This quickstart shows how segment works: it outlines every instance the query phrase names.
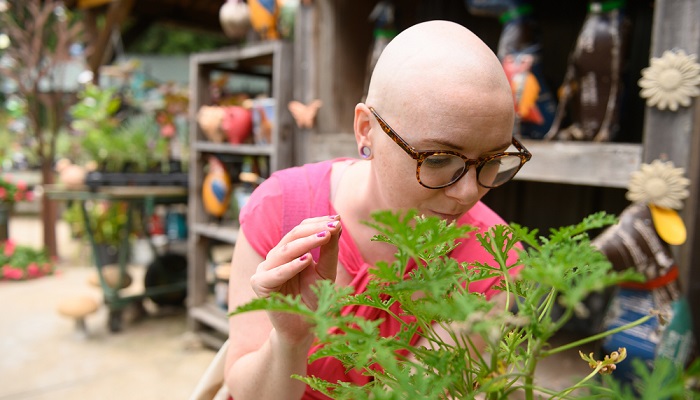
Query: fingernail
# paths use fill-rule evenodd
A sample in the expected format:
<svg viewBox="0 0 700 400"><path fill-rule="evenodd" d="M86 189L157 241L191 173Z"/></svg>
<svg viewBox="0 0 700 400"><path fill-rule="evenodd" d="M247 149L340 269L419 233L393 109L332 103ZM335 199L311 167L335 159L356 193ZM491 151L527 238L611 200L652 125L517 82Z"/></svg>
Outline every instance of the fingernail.
<svg viewBox="0 0 700 400"><path fill-rule="evenodd" d="M336 214L337 215L332 215L328 217L333 220L338 218L340 216Z"/></svg>
<svg viewBox="0 0 700 400"><path fill-rule="evenodd" d="M331 222L326 225L330 228L335 228L339 223L339 221L333 221L335 222Z"/></svg>
<svg viewBox="0 0 700 400"><path fill-rule="evenodd" d="M302 255L299 259L299 261L303 261L307 259L308 258L308 254L306 254Z"/></svg>
<svg viewBox="0 0 700 400"><path fill-rule="evenodd" d="M320 238L325 237L326 235L326 231L324 231L317 233L317 235L316 236Z"/></svg>

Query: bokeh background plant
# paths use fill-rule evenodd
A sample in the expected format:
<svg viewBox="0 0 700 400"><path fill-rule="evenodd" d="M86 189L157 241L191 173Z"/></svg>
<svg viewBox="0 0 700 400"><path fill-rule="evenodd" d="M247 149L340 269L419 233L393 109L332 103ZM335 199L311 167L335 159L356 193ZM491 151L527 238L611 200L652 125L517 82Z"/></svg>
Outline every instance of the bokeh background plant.
<svg viewBox="0 0 700 400"><path fill-rule="evenodd" d="M29 246L17 245L13 240L9 239L0 243L0 280L11 280L13 281L31 279L53 274L54 270L54 264L50 259L45 250L35 249Z"/></svg>

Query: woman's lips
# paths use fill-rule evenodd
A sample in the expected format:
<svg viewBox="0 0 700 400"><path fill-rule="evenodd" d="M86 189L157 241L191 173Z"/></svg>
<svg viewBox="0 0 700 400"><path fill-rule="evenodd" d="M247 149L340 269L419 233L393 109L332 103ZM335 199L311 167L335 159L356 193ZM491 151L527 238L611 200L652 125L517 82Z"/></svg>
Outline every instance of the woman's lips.
<svg viewBox="0 0 700 400"><path fill-rule="evenodd" d="M459 219L459 218L462 214L443 213L432 211L433 214L438 217L445 220L451 221Z"/></svg>

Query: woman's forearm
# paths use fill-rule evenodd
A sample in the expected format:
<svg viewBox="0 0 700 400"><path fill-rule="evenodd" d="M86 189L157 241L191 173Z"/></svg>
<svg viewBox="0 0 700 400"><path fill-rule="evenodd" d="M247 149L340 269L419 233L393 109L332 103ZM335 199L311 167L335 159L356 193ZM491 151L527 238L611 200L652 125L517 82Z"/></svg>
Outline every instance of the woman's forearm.
<svg viewBox="0 0 700 400"><path fill-rule="evenodd" d="M226 376L226 381L232 396L235 400L261 400L272 399L279 400L284 399L297 400L302 398L306 384L290 377L294 374L305 376L307 370L308 354L313 338L301 343L288 343L281 339L273 328L269 338L259 350L247 354L239 358L229 369Z"/></svg>

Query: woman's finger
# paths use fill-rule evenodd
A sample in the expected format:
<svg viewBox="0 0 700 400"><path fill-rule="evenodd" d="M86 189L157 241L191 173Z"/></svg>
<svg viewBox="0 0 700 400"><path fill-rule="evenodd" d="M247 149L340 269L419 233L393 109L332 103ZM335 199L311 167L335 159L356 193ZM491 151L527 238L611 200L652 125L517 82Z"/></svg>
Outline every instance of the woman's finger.
<svg viewBox="0 0 700 400"><path fill-rule="evenodd" d="M335 281L337 270L339 246L339 240L342 229L339 221L334 221L327 226L333 230L329 231L330 236L329 240L320 247L320 253L317 265L317 271L318 275L326 279L329 279Z"/></svg>
<svg viewBox="0 0 700 400"><path fill-rule="evenodd" d="M285 263L329 242L332 236L337 235L340 228L339 220L331 220L325 219L320 221L300 225L294 228L287 237L294 237L294 239L285 243L281 242L268 253L265 261L261 264L264 268L269 270Z"/></svg>
<svg viewBox="0 0 700 400"><path fill-rule="evenodd" d="M300 237L308 236L313 232L318 232L324 229L328 224L339 220L339 215L330 215L332 216L327 216L308 218L304 220L298 225L291 229L280 241L276 247L283 246L283 245Z"/></svg>
<svg viewBox="0 0 700 400"><path fill-rule="evenodd" d="M278 288L290 280L313 263L313 259L309 253L306 253L301 256L289 262L272 269L266 269L259 267L257 272L251 278L251 285L256 294L260 297L268 297L271 292L277 291Z"/></svg>

